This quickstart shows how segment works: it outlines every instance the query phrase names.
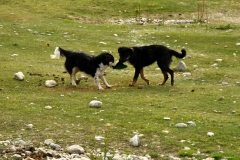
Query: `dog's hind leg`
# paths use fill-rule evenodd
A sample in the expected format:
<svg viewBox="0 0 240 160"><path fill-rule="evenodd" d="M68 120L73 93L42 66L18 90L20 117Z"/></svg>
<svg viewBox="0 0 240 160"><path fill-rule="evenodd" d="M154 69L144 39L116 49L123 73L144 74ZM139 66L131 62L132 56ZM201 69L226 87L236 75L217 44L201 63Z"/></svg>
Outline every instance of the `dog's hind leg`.
<svg viewBox="0 0 240 160"><path fill-rule="evenodd" d="M104 76L102 75L100 75L99 78L103 81L107 88L111 88L111 85L108 84Z"/></svg>
<svg viewBox="0 0 240 160"><path fill-rule="evenodd" d="M165 83L168 79L169 78L167 73L169 73L171 76L171 84L173 87L174 83L174 72L169 68L165 69L161 68L164 78L163 82L159 85L164 85Z"/></svg>
<svg viewBox="0 0 240 160"><path fill-rule="evenodd" d="M77 86L76 82L78 79L76 77L76 73L80 70L76 67L75 66L72 70L71 77L71 81L73 86Z"/></svg>
<svg viewBox="0 0 240 160"><path fill-rule="evenodd" d="M143 67L140 71L140 75L141 77L147 84L148 86L150 84L149 80L145 78L144 74L144 70Z"/></svg>

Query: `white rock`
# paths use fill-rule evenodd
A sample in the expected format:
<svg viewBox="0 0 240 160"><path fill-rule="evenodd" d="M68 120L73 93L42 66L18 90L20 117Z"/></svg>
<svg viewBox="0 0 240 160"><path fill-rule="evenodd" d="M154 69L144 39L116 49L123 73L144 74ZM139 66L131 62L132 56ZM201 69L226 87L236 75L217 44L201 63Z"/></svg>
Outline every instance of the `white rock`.
<svg viewBox="0 0 240 160"><path fill-rule="evenodd" d="M224 86L229 84L227 83L229 82L222 82L222 86L223 84Z"/></svg>
<svg viewBox="0 0 240 160"><path fill-rule="evenodd" d="M68 147L67 146L67 151L71 154L83 154L85 152L83 148L81 146L77 145L73 145Z"/></svg>
<svg viewBox="0 0 240 160"><path fill-rule="evenodd" d="M102 102L97 100L92 100L89 104L90 107L99 108L102 106Z"/></svg>
<svg viewBox="0 0 240 160"><path fill-rule="evenodd" d="M44 144L48 146L52 143L53 143L55 142L51 139L46 139L44 142Z"/></svg>
<svg viewBox="0 0 240 160"><path fill-rule="evenodd" d="M22 72L18 72L14 74L14 79L19 80L23 80L25 76L24 75Z"/></svg>
<svg viewBox="0 0 240 160"><path fill-rule="evenodd" d="M192 121L188 121L187 124L190 126L196 126L196 123Z"/></svg>
<svg viewBox="0 0 240 160"><path fill-rule="evenodd" d="M187 68L186 64L184 63L186 62L180 61L175 67L174 69L181 71L185 71Z"/></svg>
<svg viewBox="0 0 240 160"><path fill-rule="evenodd" d="M181 74L186 77L187 76L191 76L191 73L189 72L185 72Z"/></svg>
<svg viewBox="0 0 240 160"><path fill-rule="evenodd" d="M187 126L187 124L183 123L177 123L175 126L179 128L186 128Z"/></svg>
<svg viewBox="0 0 240 160"><path fill-rule="evenodd" d="M135 137L130 138L130 145L136 147L140 146L141 144L140 137L137 135L133 136Z"/></svg>
<svg viewBox="0 0 240 160"><path fill-rule="evenodd" d="M215 64L211 65L211 67L217 67L219 65L217 63L213 63Z"/></svg>
<svg viewBox="0 0 240 160"><path fill-rule="evenodd" d="M21 155L17 154L15 154L12 156L14 160L22 160L22 159Z"/></svg>
<svg viewBox="0 0 240 160"><path fill-rule="evenodd" d="M213 132L207 132L207 136L211 137L215 135L214 134Z"/></svg>
<svg viewBox="0 0 240 160"><path fill-rule="evenodd" d="M218 62L222 62L222 59L217 59L214 61Z"/></svg>
<svg viewBox="0 0 240 160"><path fill-rule="evenodd" d="M193 65L194 69L197 69L199 67L197 65Z"/></svg>
<svg viewBox="0 0 240 160"><path fill-rule="evenodd" d="M168 117L164 117L164 120L170 120L170 118Z"/></svg>
<svg viewBox="0 0 240 160"><path fill-rule="evenodd" d="M57 82L54 80L46 80L45 85L47 87L53 87L57 85Z"/></svg>
<svg viewBox="0 0 240 160"><path fill-rule="evenodd" d="M53 108L50 106L44 106L46 107L44 108L49 110Z"/></svg>
<svg viewBox="0 0 240 160"><path fill-rule="evenodd" d="M100 44L104 44L104 45L108 43L104 42L99 42Z"/></svg>
<svg viewBox="0 0 240 160"><path fill-rule="evenodd" d="M99 141L104 139L104 137L100 136L95 136L95 139Z"/></svg>
<svg viewBox="0 0 240 160"><path fill-rule="evenodd" d="M28 124L26 125L28 129L32 129L33 125L34 124Z"/></svg>
<svg viewBox="0 0 240 160"><path fill-rule="evenodd" d="M236 46L240 46L240 43L236 43Z"/></svg>

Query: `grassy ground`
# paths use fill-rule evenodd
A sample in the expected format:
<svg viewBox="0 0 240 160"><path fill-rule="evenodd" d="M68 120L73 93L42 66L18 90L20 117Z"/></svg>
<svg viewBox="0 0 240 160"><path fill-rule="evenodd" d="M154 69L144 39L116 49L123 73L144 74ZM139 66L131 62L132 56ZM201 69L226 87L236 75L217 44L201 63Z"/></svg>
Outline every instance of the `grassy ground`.
<svg viewBox="0 0 240 160"><path fill-rule="evenodd" d="M240 129L239 124L239 85L235 82L239 82L239 47L235 44L240 42L236 11L239 7L239 2L231 1L227 4L223 1L206 1L207 11L203 12L213 16L218 15L216 19L210 19L209 23L198 23L190 25L164 25L158 24L138 25L134 24L122 25L108 23L109 19L124 19L139 16L173 19L183 18L198 18L199 3L186 1L179 2L175 5L170 1L102 1L34 1L13 1L0 1L1 14L0 29L1 66L0 79L0 110L2 114L0 118L0 140L21 138L26 141L30 140L37 146L46 139L51 138L64 147L71 144L80 144L89 152L99 147L105 147L93 139L97 134L109 138L106 145L112 153L117 149L122 153L149 154L157 159L161 159L161 155L171 155L187 157L195 156L199 159L209 157L235 159L240 159L239 136ZM134 70L128 63L128 68L121 70L108 69L106 78L114 87L99 92L90 76L88 82L82 81L76 89L70 85L69 75L63 73L64 58L56 61L49 58L57 45L70 50L80 50L90 53L97 54L104 50L111 51L117 62L118 58L117 47L122 46L149 45L149 44L163 44L180 51L183 46L187 51L187 56L184 60L192 76L184 77L181 72L175 72L175 86L171 87L169 81L163 86L156 86L163 78L156 64L146 67L146 76L151 82L151 86L146 86L143 80L139 79L135 87L127 87L134 74ZM137 148L129 147L129 139L137 133L143 134L141 146ZM65 78L65 83L60 81L57 87L47 89L44 85L45 81L54 77ZM99 109L88 108L88 103L94 99L103 101L103 107ZM181 129L175 127L175 123L194 121L197 126ZM21 70L25 76L25 81L18 81L13 79L13 74ZM34 125L33 130L27 130L25 125L30 123ZM173 58L172 68L181 60ZM215 137L208 137L206 132L215 132ZM52 110L45 110L46 105L53 106ZM170 117L171 121L165 121L163 117ZM143 89L138 89L137 85L144 85ZM218 63L218 67L211 67L214 63ZM216 62L216 59L223 59L223 62ZM184 147L190 147L189 151L184 150ZM99 43L106 41L106 45ZM228 85L221 84L226 81ZM194 65L199 66L194 70ZM11 56L16 53L19 56ZM196 154L198 150L201 154Z"/></svg>

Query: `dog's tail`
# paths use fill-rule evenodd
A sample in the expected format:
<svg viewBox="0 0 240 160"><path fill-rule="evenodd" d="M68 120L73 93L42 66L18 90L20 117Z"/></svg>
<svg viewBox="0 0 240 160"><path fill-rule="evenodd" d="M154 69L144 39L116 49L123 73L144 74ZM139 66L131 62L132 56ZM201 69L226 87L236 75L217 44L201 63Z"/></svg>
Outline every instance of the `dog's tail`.
<svg viewBox="0 0 240 160"><path fill-rule="evenodd" d="M181 54L178 52L174 50L170 50L171 55L173 55L178 58L184 58L186 56L186 52L185 49L182 49L181 51L182 53Z"/></svg>
<svg viewBox="0 0 240 160"><path fill-rule="evenodd" d="M65 56L66 57L72 54L73 52L65 50L59 47L56 47L54 53L51 55L50 55L52 59L59 59L61 55L62 56Z"/></svg>
<svg viewBox="0 0 240 160"><path fill-rule="evenodd" d="M54 53L51 55L49 56L53 59L59 59L61 54L60 52L60 48L58 47L56 47Z"/></svg>

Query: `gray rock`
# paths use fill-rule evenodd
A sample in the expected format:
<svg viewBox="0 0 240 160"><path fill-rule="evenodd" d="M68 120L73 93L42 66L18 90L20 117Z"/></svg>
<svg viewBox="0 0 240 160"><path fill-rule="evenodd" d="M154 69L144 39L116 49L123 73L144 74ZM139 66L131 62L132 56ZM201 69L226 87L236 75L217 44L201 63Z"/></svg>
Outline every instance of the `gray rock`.
<svg viewBox="0 0 240 160"><path fill-rule="evenodd" d="M137 135L133 136L135 137L130 138L130 145L136 147L140 146L141 144L140 137Z"/></svg>
<svg viewBox="0 0 240 160"><path fill-rule="evenodd" d="M188 126L192 126L195 127L196 125L196 123L192 121L189 121L187 122Z"/></svg>
<svg viewBox="0 0 240 160"><path fill-rule="evenodd" d="M71 154L83 154L85 152L83 148L81 146L77 145L73 145L68 147L67 146L67 151Z"/></svg>
<svg viewBox="0 0 240 160"><path fill-rule="evenodd" d="M177 123L175 126L178 128L186 128L187 126L187 124L183 123Z"/></svg>
<svg viewBox="0 0 240 160"><path fill-rule="evenodd" d="M180 71L185 71L187 68L186 64L184 63L186 62L180 61L175 67L174 69Z"/></svg>
<svg viewBox="0 0 240 160"><path fill-rule="evenodd" d="M22 160L22 159L21 155L17 154L15 154L12 156L14 160Z"/></svg>
<svg viewBox="0 0 240 160"><path fill-rule="evenodd" d="M97 100L92 100L89 104L90 107L96 108L100 108L102 106L102 102Z"/></svg>
<svg viewBox="0 0 240 160"><path fill-rule="evenodd" d="M44 142L44 144L48 146L52 143L53 143L55 142L51 139L46 139Z"/></svg>
<svg viewBox="0 0 240 160"><path fill-rule="evenodd" d="M60 146L60 145L53 143L52 143L48 146L50 146L50 148L57 151L61 151L62 149Z"/></svg>

